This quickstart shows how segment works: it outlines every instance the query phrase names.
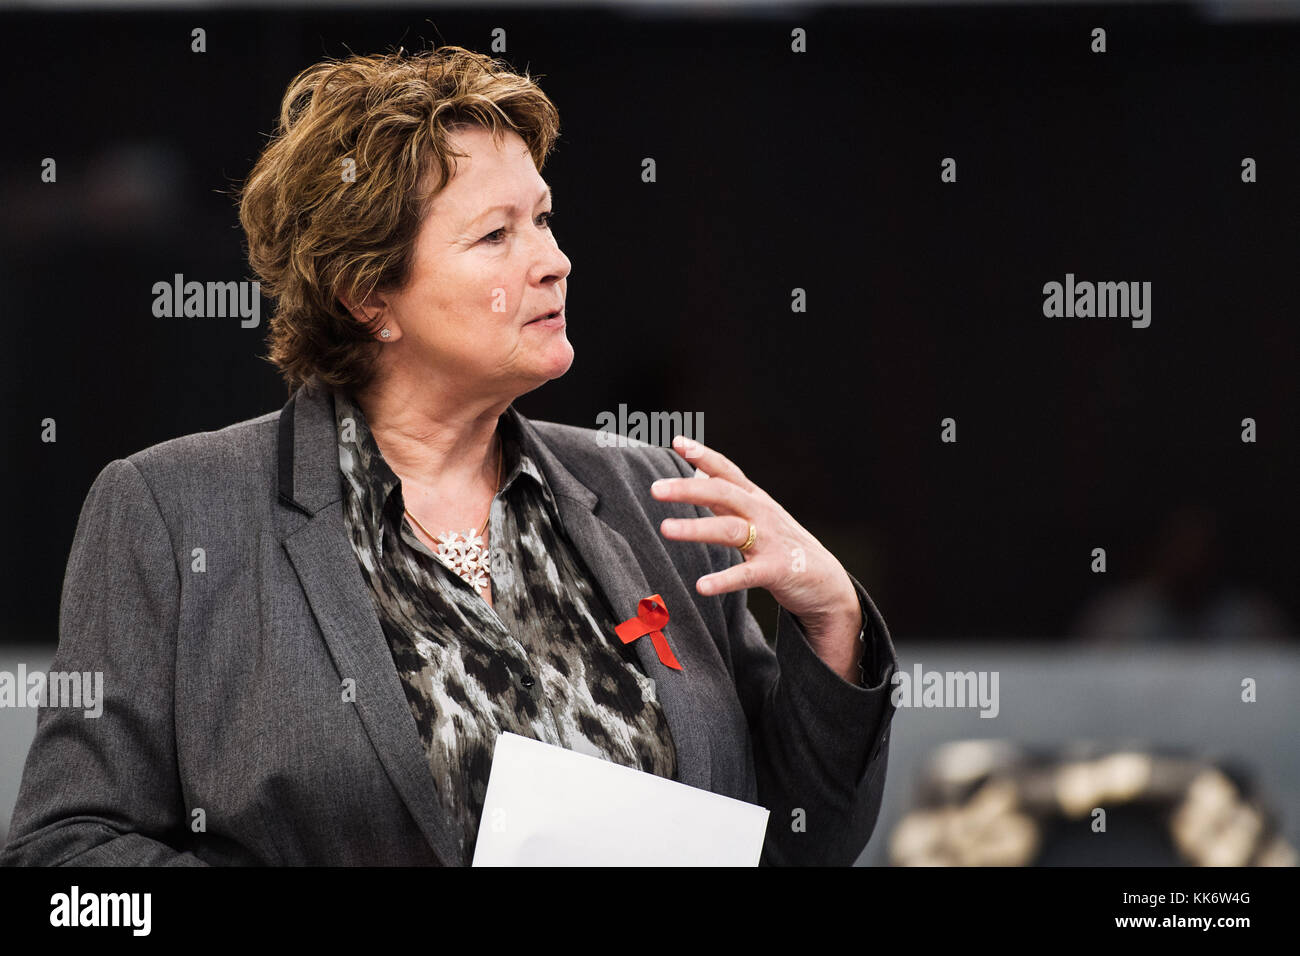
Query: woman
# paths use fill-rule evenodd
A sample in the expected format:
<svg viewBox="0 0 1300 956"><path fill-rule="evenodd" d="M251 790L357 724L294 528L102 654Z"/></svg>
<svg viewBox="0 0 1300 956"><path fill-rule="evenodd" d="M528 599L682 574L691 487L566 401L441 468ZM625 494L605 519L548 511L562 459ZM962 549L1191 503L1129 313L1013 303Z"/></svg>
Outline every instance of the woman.
<svg viewBox="0 0 1300 956"><path fill-rule="evenodd" d="M468 864L471 860L497 733L511 731L770 808L763 863L852 863L870 836L879 810L892 708L886 686L897 661L884 623L860 582L734 464L707 446L606 448L594 430L526 420L511 400L565 373L573 359L564 313L570 265L550 230L551 198L540 171L559 131L555 108L530 78L462 48L320 63L297 76L284 97L280 127L243 188L240 211L251 263L275 304L269 352L293 392L279 413L163 443L108 465L93 483L81 516L65 580L55 670L103 671L106 702L97 721L68 710L42 710L3 862L23 864ZM767 587L781 606L773 649L746 608L746 587ZM659 633L635 638L618 626L644 612L668 613Z"/></svg>

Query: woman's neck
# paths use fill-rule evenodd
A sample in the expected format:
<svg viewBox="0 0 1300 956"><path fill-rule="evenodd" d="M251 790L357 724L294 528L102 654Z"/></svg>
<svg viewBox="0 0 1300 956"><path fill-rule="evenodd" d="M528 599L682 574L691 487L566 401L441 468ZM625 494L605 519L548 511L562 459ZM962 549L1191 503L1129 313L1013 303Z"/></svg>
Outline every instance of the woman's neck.
<svg viewBox="0 0 1300 956"><path fill-rule="evenodd" d="M396 383L378 383L356 393L355 397L385 461L402 482L409 502L413 492L436 493L437 497L457 499L473 495L486 484L492 485L498 473L499 442L497 436L498 419L508 406L510 400L492 399L457 401L432 389L411 390Z"/></svg>

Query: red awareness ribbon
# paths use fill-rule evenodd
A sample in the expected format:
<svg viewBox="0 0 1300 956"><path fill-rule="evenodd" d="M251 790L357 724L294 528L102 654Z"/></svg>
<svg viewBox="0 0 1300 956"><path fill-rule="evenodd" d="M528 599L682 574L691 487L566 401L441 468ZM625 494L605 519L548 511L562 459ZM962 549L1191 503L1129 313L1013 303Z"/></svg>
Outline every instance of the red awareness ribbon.
<svg viewBox="0 0 1300 956"><path fill-rule="evenodd" d="M618 637L626 644L648 633L661 661L665 666L679 670L683 669L673 653L661 629L669 622L669 614L660 594L654 594L640 600L638 604L637 615L617 625L615 630Z"/></svg>

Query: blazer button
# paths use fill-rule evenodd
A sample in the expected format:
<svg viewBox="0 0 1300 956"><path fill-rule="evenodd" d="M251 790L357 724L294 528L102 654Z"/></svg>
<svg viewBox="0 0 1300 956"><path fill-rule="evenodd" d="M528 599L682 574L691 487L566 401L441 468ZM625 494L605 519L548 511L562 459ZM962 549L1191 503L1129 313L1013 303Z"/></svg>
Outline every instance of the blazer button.
<svg viewBox="0 0 1300 956"><path fill-rule="evenodd" d="M534 686L535 680L531 674L526 673L520 676L520 684L526 689L530 689Z"/></svg>

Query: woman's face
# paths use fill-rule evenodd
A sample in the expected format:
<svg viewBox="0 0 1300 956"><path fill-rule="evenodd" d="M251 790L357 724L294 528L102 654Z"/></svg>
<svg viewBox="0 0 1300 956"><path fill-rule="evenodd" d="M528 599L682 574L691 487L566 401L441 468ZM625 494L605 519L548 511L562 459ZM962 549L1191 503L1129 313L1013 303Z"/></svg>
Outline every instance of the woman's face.
<svg viewBox="0 0 1300 956"><path fill-rule="evenodd" d="M573 349L567 338L563 310L571 262L561 251L547 221L552 207L549 189L537 170L522 137L509 131L498 148L489 131L475 128L461 131L450 137L456 148L470 155L458 159L454 176L435 200L419 231L410 279L402 291L379 294L384 324L394 332L384 345L380 361L400 364L418 380L459 399L509 400L564 374L573 362ZM536 316L561 309L558 319L534 323Z"/></svg>

